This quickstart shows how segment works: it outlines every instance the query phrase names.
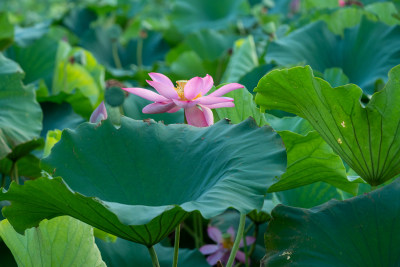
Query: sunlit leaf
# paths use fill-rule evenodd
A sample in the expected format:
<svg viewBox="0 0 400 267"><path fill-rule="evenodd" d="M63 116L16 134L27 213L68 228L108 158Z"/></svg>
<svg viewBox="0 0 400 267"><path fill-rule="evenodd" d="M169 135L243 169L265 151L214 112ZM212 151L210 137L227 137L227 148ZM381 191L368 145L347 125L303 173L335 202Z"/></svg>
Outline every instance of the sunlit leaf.
<svg viewBox="0 0 400 267"><path fill-rule="evenodd" d="M18 266L83 266L106 266L94 241L93 228L88 225L70 217L62 216L48 221L46 220L41 222L38 227L26 230L24 235L17 233L8 221L4 220L0 222L0 235L13 254Z"/></svg>
<svg viewBox="0 0 400 267"><path fill-rule="evenodd" d="M372 185L378 185L392 178L400 173L400 148L399 128L400 122L400 111L397 107L400 100L399 82L400 66L393 68L389 74L389 80L384 89L374 95L368 104L364 107L360 102L362 90L353 84L332 88L326 81L314 77L311 68L308 66L272 71L263 78L256 89L257 93L256 102L264 108L285 110L307 119L314 128L343 160L366 181Z"/></svg>

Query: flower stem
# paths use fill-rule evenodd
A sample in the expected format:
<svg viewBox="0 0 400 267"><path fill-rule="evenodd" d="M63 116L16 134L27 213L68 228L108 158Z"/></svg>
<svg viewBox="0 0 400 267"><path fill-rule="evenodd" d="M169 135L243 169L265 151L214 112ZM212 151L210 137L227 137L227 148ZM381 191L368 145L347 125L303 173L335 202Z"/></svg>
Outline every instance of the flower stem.
<svg viewBox="0 0 400 267"><path fill-rule="evenodd" d="M198 232L199 233L196 213L194 213L193 216L193 227L195 235L194 236L195 246L198 250L200 247L199 236Z"/></svg>
<svg viewBox="0 0 400 267"><path fill-rule="evenodd" d="M177 267L178 261L179 244L180 236L180 225L178 225L175 230L175 234L174 249L173 266L173 267Z"/></svg>
<svg viewBox="0 0 400 267"><path fill-rule="evenodd" d="M4 188L5 186L6 180L6 176L3 172L1 175L2 179L0 180L2 180L1 184L1 188Z"/></svg>
<svg viewBox="0 0 400 267"><path fill-rule="evenodd" d="M245 256L245 266L248 267L249 267L249 261L248 248L246 239L246 235L247 231L245 229L245 232L243 236L243 244Z"/></svg>
<svg viewBox="0 0 400 267"><path fill-rule="evenodd" d="M139 37L137 43L136 58L137 56L137 65L139 69L142 68L143 62L142 58L143 48L143 38Z"/></svg>
<svg viewBox="0 0 400 267"><path fill-rule="evenodd" d="M11 169L11 173L10 175L11 181L15 181L17 185L18 183L19 185L18 169L16 162L13 161Z"/></svg>
<svg viewBox="0 0 400 267"><path fill-rule="evenodd" d="M256 244L256 242L254 242L251 246L250 250L249 251L248 256L250 259L255 250ZM259 224L255 224L255 227L253 235L256 239L257 238L259 230Z"/></svg>
<svg viewBox="0 0 400 267"><path fill-rule="evenodd" d="M160 266L156 252L153 246L149 247L148 248L151 258L153 265L153 267L160 267Z"/></svg>
<svg viewBox="0 0 400 267"><path fill-rule="evenodd" d="M203 227L202 220L202 216L200 213L196 215L197 219L198 227L199 245L199 247L203 245Z"/></svg>
<svg viewBox="0 0 400 267"><path fill-rule="evenodd" d="M234 261L236 256L237 250L238 252L240 242L242 238L245 226L246 215L245 213L241 213L240 216L240 220L237 234L232 248L231 253L228 260L226 267L232 267Z"/></svg>
<svg viewBox="0 0 400 267"><path fill-rule="evenodd" d="M112 41L112 54L115 66L117 67L115 68L121 69L123 68L118 54L118 44L115 40L113 43Z"/></svg>

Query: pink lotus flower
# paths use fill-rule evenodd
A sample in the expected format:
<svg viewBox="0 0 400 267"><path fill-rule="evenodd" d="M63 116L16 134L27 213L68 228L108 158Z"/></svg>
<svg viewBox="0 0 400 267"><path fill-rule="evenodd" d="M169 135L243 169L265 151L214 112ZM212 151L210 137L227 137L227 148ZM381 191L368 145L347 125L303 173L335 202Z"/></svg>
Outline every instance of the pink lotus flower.
<svg viewBox="0 0 400 267"><path fill-rule="evenodd" d="M146 80L159 94L152 91L140 88L121 88L124 90L141 97L154 102L144 107L142 111L144 113L151 114L168 112L173 113L183 108L185 112L185 116L188 124L200 127L210 126L214 123L213 116L211 109L215 108L230 107L234 107L233 99L226 97L220 97L234 89L244 88L243 84L233 83L225 85L208 95L207 94L213 86L213 80L211 76L207 75L203 78L199 77L195 77L187 81L177 81L176 88L169 78L162 74L158 73L148 73L152 80Z"/></svg>
<svg viewBox="0 0 400 267"><path fill-rule="evenodd" d="M342 0L338 0L339 6L342 7L346 6L346 1Z"/></svg>
<svg viewBox="0 0 400 267"><path fill-rule="evenodd" d="M89 121L92 123L97 123L101 121L102 120L106 120L108 116L107 111L103 100L96 109L92 113Z"/></svg>
<svg viewBox="0 0 400 267"><path fill-rule="evenodd" d="M224 264L228 263L229 256L234 243L235 232L232 226L228 229L226 234L222 234L218 228L214 227L208 227L207 232L208 230L208 235L211 239L217 243L216 245L211 244L202 246L199 250L202 254L207 255L211 255L207 257L207 261L211 266L215 265L219 260ZM235 258L240 262L245 263L245 255L243 251L238 250ZM256 238L251 236L246 236L246 244L249 245L253 244L256 240ZM243 240L239 243L239 247L243 247Z"/></svg>

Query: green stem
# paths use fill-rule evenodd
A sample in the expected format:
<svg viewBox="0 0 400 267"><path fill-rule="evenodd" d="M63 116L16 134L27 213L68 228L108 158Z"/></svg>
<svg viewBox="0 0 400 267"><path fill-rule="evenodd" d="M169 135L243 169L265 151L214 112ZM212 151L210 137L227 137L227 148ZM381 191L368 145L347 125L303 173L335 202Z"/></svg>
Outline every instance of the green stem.
<svg viewBox="0 0 400 267"><path fill-rule="evenodd" d="M122 69L123 68L118 54L118 45L116 41L113 41L112 44L112 54L115 66L119 69Z"/></svg>
<svg viewBox="0 0 400 267"><path fill-rule="evenodd" d="M19 184L18 169L16 162L13 162L12 164L11 173L10 175L11 181L15 181L18 185Z"/></svg>
<svg viewBox="0 0 400 267"><path fill-rule="evenodd" d="M242 238L245 226L246 215L245 213L241 213L240 216L240 220L237 234L232 248L231 253L228 260L226 267L232 267L234 261L236 256L237 250L238 252L240 242Z"/></svg>
<svg viewBox="0 0 400 267"><path fill-rule="evenodd" d="M254 224L254 222L251 222L249 226L245 229L244 234L245 235L247 235L249 231L250 231Z"/></svg>
<svg viewBox="0 0 400 267"><path fill-rule="evenodd" d="M156 252L153 246L149 247L148 246L148 250L150 254L153 265L153 267L160 267L160 266Z"/></svg>
<svg viewBox="0 0 400 267"><path fill-rule="evenodd" d="M371 186L371 191L370 192L374 191L374 190L378 189L378 186Z"/></svg>
<svg viewBox="0 0 400 267"><path fill-rule="evenodd" d="M183 223L182 226L185 231L191 236L194 238L195 238L195 233L187 224Z"/></svg>
<svg viewBox="0 0 400 267"><path fill-rule="evenodd" d="M4 188L5 186L6 181L6 177L4 173L2 173L1 176L2 181L1 182L1 188Z"/></svg>
<svg viewBox="0 0 400 267"><path fill-rule="evenodd" d="M174 249L173 266L173 267L177 267L178 261L179 246L180 234L180 225L178 225L175 230L175 234Z"/></svg>
<svg viewBox="0 0 400 267"><path fill-rule="evenodd" d="M195 235L194 238L195 243L195 247L198 249L200 248L199 241L198 226L197 219L196 215L198 214L194 213L193 216L193 227Z"/></svg>
<svg viewBox="0 0 400 267"><path fill-rule="evenodd" d="M202 216L201 214L197 214L196 218L197 216L198 229L199 243L199 247L203 245L204 241L203 243L203 231Z"/></svg>
<svg viewBox="0 0 400 267"><path fill-rule="evenodd" d="M137 46L137 52L136 50L137 56L136 54L137 58L137 65L139 69L141 69L143 64L142 58L143 44L143 38L139 37L138 39Z"/></svg>
<svg viewBox="0 0 400 267"><path fill-rule="evenodd" d="M255 241L252 245L248 254L250 259L250 257L251 257L255 250L256 244L256 243ZM259 231L259 224L255 224L255 229L253 235L256 239L257 238Z"/></svg>
<svg viewBox="0 0 400 267"><path fill-rule="evenodd" d="M249 261L248 248L246 238L246 230L248 230L248 228L247 228L244 233L243 236L243 244L245 256L245 266L248 267L249 267Z"/></svg>

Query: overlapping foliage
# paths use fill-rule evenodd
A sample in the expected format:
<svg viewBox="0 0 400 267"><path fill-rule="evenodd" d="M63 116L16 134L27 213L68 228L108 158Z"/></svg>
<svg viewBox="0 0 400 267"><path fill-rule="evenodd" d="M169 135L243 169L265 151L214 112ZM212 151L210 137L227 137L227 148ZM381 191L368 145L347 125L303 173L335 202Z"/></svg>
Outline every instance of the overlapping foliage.
<svg viewBox="0 0 400 267"><path fill-rule="evenodd" d="M160 266L171 266L174 252L180 266L207 266L206 258L198 251L201 246L219 238L206 238L207 226L217 227L223 232L233 226L238 233L247 224L245 235L253 235L258 241L243 249L247 259L243 266L325 265L400 265L397 255L400 208L398 204L400 163L400 108L400 25L399 2L393 1L282 0L278 1L234 0L213 1L209 0L159 0L47 1L48 5L31 0L11 1L0 2L0 171L3 189L0 195L4 219L0 224L0 236L6 246L0 246L0 265L103 266L149 266L156 263L153 252L157 252ZM223 95L234 99L235 107L213 109L214 125L203 128L186 125L183 112L144 115L142 108L152 102L124 92L120 88L131 87L151 88L146 84L149 72L163 73L174 81L210 74L213 78L215 91L226 83L240 83L246 87ZM108 119L99 123L87 123L92 112L104 100ZM180 224L181 229L179 254L172 246L176 238L171 234Z"/></svg>

